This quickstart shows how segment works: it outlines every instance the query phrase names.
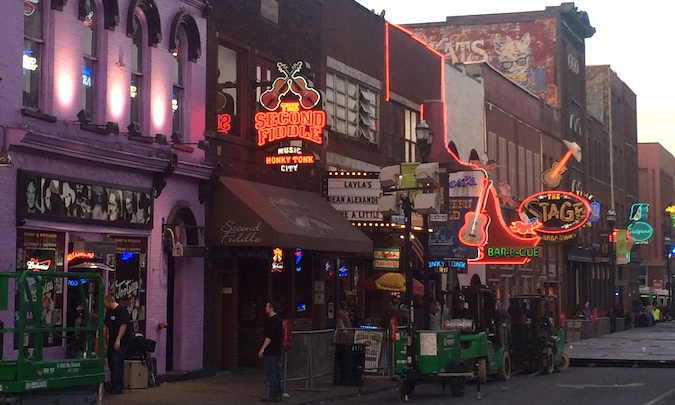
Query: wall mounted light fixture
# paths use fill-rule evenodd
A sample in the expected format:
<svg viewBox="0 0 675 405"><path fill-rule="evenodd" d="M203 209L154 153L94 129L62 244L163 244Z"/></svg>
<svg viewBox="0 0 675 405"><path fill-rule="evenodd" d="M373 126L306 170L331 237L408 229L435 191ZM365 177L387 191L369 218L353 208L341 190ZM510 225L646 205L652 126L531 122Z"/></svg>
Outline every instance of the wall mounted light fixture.
<svg viewBox="0 0 675 405"><path fill-rule="evenodd" d="M2 128L3 134L3 141L2 146L0 150L0 167L13 167L13 161L11 157L8 152L6 142L7 131L5 126L1 125L0 124L0 128Z"/></svg>

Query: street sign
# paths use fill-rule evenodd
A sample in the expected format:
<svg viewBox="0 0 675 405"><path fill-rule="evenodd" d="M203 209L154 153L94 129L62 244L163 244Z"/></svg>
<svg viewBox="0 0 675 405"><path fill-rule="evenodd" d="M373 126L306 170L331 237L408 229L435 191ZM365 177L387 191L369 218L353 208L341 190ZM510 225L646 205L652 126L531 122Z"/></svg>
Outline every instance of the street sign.
<svg viewBox="0 0 675 405"><path fill-rule="evenodd" d="M661 279L654 279L653 282L653 287L656 289L662 289L663 287L663 280Z"/></svg>

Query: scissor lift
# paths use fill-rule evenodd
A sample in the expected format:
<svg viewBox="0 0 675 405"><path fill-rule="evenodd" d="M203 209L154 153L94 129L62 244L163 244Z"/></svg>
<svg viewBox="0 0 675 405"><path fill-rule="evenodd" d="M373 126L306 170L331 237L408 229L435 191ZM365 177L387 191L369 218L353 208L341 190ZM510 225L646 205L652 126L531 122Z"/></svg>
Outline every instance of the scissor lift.
<svg viewBox="0 0 675 405"><path fill-rule="evenodd" d="M103 298L104 285L102 277L96 273L23 271L0 273L0 314L9 312L14 320L14 327L5 327L0 323L0 349L8 337L18 343L18 350L2 354L0 361L0 404L10 403L23 405L34 404L101 404L105 373L104 369ZM64 294L78 292L81 303L90 303L83 306L83 326L66 327L65 316L61 325L45 326L42 320L43 305L42 301L44 285L62 283ZM77 356L68 358L65 341L73 338L83 338L84 344ZM65 343L47 351L49 355L45 356L45 337L50 334ZM92 302L96 303L96 312L99 316L94 315ZM1 318L7 320L10 316Z"/></svg>

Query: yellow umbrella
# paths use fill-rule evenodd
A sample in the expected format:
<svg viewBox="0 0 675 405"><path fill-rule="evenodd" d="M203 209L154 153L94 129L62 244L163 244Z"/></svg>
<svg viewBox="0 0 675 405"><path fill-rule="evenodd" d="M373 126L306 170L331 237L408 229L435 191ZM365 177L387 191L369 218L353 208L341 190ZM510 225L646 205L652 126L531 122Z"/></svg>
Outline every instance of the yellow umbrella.
<svg viewBox="0 0 675 405"><path fill-rule="evenodd" d="M374 284L377 289L385 291L404 292L406 291L406 283L405 274L393 272L388 272L377 276L374 281ZM418 279L413 279L413 293L421 295L424 294L424 286Z"/></svg>

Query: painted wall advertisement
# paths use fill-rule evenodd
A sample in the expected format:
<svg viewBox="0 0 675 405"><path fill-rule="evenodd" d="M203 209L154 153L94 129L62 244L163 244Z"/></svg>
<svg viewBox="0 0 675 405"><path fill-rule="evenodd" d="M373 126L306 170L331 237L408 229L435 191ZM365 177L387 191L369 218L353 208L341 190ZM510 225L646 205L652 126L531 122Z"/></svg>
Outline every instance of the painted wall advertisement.
<svg viewBox="0 0 675 405"><path fill-rule="evenodd" d="M440 25L418 27L411 29L415 34L431 44L433 48L445 54L446 61L453 64L486 61L507 77L540 97L551 106L558 106L558 91L555 81L554 63L555 59L556 19L538 19L531 21L460 26Z"/></svg>

